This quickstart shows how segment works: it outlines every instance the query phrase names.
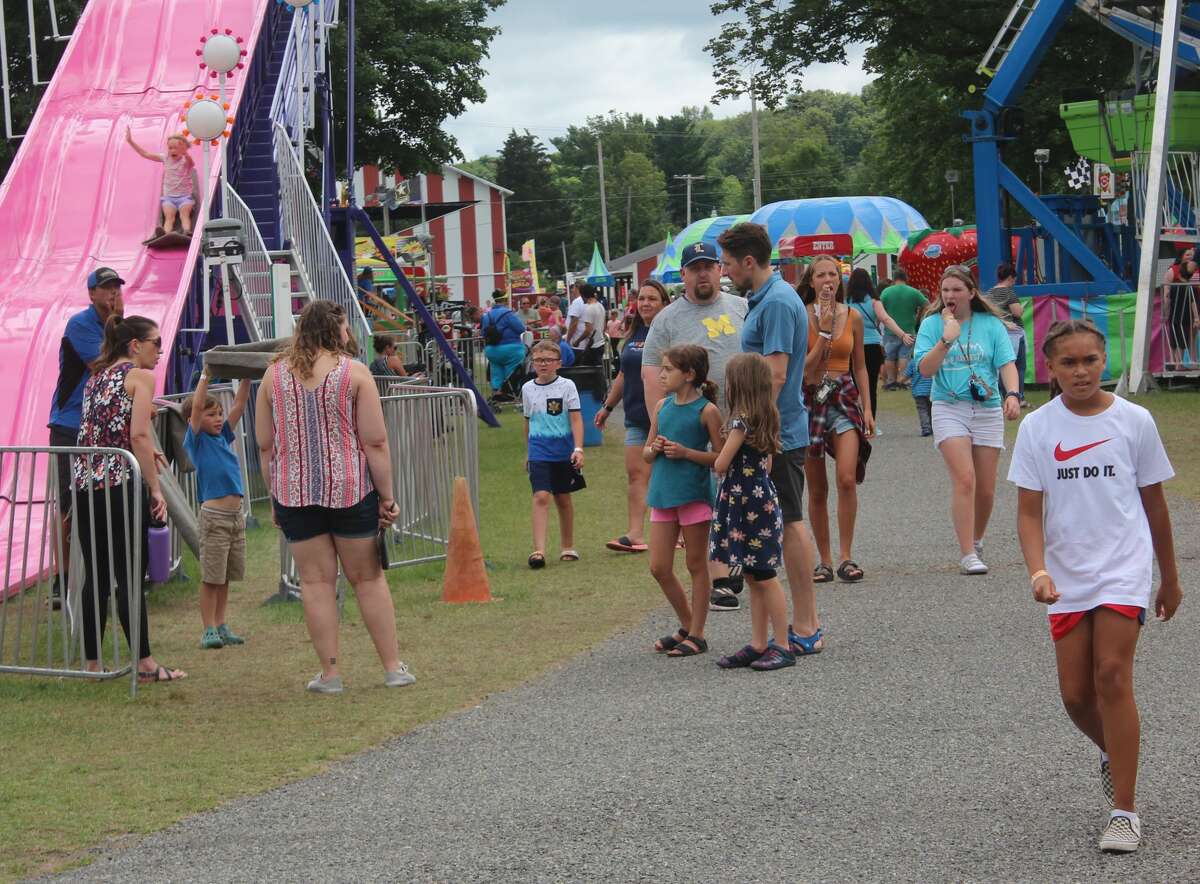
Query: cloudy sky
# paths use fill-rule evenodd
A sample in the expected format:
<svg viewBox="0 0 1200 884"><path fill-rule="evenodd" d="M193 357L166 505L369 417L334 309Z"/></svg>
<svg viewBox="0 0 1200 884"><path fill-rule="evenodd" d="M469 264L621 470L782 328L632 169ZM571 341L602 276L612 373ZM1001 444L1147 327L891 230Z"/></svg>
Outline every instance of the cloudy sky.
<svg viewBox="0 0 1200 884"><path fill-rule="evenodd" d="M676 113L683 107L710 104L714 89L710 58L704 51L705 44L719 30L719 21L709 14L707 0L510 0L492 16L503 32L492 42L489 59L485 59L487 102L469 107L463 116L446 121L446 129L457 138L467 159L497 153L510 129L527 130L545 140L563 133L568 125L581 125L589 115L606 114L611 110L655 116ZM824 65L811 67L805 78L806 89L826 88L858 92L868 80L857 55L848 66ZM749 108L746 100L712 106L716 117L730 116Z"/></svg>

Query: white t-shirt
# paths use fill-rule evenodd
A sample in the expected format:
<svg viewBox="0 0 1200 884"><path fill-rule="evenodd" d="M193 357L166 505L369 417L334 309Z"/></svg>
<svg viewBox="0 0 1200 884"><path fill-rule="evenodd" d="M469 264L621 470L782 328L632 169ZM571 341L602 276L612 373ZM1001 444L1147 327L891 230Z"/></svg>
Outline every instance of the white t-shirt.
<svg viewBox="0 0 1200 884"><path fill-rule="evenodd" d="M1043 492L1046 567L1062 597L1048 609L1051 614L1087 611L1105 603L1149 607L1153 575L1153 547L1148 523L1138 489L1170 479L1174 474L1152 417L1146 409L1119 397L1102 413L1087 417L1073 414L1059 396L1026 417L1020 426L1007 479L1021 488Z"/></svg>
<svg viewBox="0 0 1200 884"><path fill-rule="evenodd" d="M578 347L577 339L583 334L585 324L583 316L586 305L586 300L580 296L569 302L565 325L569 332L572 318L577 320L573 339L568 340L568 344L573 347Z"/></svg>
<svg viewBox="0 0 1200 884"><path fill-rule="evenodd" d="M586 304L580 323L581 327L589 323L593 326L593 330L589 348L605 347L605 325L606 313L602 304L597 300Z"/></svg>

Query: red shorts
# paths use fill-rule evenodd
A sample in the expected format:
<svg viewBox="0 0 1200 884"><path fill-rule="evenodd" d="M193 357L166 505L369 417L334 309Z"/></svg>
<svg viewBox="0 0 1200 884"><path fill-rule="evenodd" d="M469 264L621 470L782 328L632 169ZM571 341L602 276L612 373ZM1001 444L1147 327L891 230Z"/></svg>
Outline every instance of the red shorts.
<svg viewBox="0 0 1200 884"><path fill-rule="evenodd" d="M1053 614L1048 615L1052 639L1056 642L1072 631L1092 610ZM1137 619L1139 623L1144 625L1145 619L1145 609L1138 606L1111 604L1105 604L1098 606L1113 610L1131 619Z"/></svg>

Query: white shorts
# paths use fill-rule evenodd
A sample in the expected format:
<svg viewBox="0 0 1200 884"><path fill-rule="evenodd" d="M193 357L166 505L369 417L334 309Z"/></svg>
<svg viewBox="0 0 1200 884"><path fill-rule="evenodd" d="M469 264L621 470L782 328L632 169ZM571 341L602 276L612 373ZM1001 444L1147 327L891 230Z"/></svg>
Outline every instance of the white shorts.
<svg viewBox="0 0 1200 884"><path fill-rule="evenodd" d="M1004 424L1003 409L982 407L973 401L933 401L932 406L932 425L935 448L947 439L958 437L969 437L973 446L990 447L1004 450Z"/></svg>

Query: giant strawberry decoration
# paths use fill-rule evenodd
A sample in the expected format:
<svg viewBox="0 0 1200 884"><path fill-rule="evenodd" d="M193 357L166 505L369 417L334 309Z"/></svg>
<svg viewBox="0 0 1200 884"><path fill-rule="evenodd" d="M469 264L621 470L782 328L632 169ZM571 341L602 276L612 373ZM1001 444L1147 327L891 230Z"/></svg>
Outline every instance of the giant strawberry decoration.
<svg viewBox="0 0 1200 884"><path fill-rule="evenodd" d="M910 236L907 244L900 254L898 262L907 272L909 285L936 296L942 274L947 267L954 265L966 265L971 267L973 275L979 277L975 267L978 249L976 230L971 227L918 231Z"/></svg>

